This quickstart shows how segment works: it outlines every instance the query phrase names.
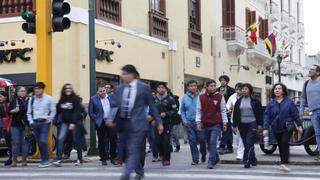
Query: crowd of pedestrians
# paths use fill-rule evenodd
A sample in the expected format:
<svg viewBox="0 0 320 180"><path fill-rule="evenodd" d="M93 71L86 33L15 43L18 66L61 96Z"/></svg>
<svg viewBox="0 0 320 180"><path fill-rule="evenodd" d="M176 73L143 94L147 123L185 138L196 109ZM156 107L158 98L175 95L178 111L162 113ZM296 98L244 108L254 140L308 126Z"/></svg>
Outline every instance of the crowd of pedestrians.
<svg viewBox="0 0 320 180"><path fill-rule="evenodd" d="M153 157L152 162L161 162L163 166L171 166L171 152L180 152L180 145L178 134L181 124L185 129L187 138L184 143L189 143L191 155L191 165L207 163L207 169L213 169L220 160L220 156L226 153L234 153L233 140L235 135L237 150L235 159L242 160L245 169L259 164L254 148L259 132L265 137L273 135L279 146L281 164L280 170L289 172L289 141L294 130L302 133L302 116L308 106L315 132L319 152L320 142L320 67L316 65L312 66L309 73L310 78L302 88L300 114L298 108L288 95L287 87L280 83L274 85L272 91L272 98L264 111L261 102L254 96L253 87L250 83L237 83L234 89L229 86L230 78L224 75L219 78L220 85L214 80L207 80L204 89L200 89L197 81L193 80L186 82L186 92L179 102L179 96L174 96L165 83L158 83L152 93L150 86L140 81L139 71L132 65L125 65L121 70L122 84L114 88L112 84L107 84L97 87L97 94L89 99L88 112L83 105L81 97L77 95L71 84L65 84L62 88L59 101L56 105L52 97L44 93L45 84L41 82L34 84L32 95L27 95L26 87L18 87L11 102L8 101L8 94L0 91L0 139L4 139L9 149L9 158L4 165L17 166L19 156L22 156L22 166L26 166L30 148L28 139L32 131L39 149L41 160L39 167L43 168L53 165L61 167L64 159L69 156L72 149L77 150L77 159L74 164L80 167L83 163L83 151L87 151L84 123L87 113L95 126L98 139L98 147L101 165L107 166L109 160L111 164L120 166L124 164L123 173L120 179L124 180L129 179L132 173L136 173L135 179L142 179L144 175L146 148L148 143ZM56 160L52 162L48 156L48 136L53 123L57 128L57 139ZM320 160L319 153L314 160Z"/></svg>

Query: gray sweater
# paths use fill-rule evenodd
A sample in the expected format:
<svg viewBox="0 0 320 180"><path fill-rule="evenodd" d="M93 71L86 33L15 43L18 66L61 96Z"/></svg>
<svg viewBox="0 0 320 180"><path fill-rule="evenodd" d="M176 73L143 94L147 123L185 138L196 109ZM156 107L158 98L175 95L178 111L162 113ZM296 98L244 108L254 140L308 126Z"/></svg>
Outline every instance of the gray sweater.
<svg viewBox="0 0 320 180"><path fill-rule="evenodd" d="M300 110L302 113L305 109L305 107L308 107L310 111L313 111L320 110L320 77L319 77L315 80L309 80L309 81L306 88L306 93L304 86L302 90L301 101Z"/></svg>
<svg viewBox="0 0 320 180"><path fill-rule="evenodd" d="M251 123L256 121L256 120L251 104L251 98L249 97L243 97L243 98L240 105L241 115L241 123Z"/></svg>

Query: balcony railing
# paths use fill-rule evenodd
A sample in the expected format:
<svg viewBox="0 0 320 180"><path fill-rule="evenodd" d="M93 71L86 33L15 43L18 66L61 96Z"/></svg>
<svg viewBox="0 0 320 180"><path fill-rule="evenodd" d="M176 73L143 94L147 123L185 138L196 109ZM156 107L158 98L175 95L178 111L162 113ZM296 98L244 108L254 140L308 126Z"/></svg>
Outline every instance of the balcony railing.
<svg viewBox="0 0 320 180"><path fill-rule="evenodd" d="M20 16L23 11L27 10L31 11L36 9L36 0L4 0L0 1L0 17L7 17Z"/></svg>
<svg viewBox="0 0 320 180"><path fill-rule="evenodd" d="M297 32L297 21L295 17L291 16L290 15L289 22L289 30L292 35L294 33Z"/></svg>
<svg viewBox="0 0 320 180"><path fill-rule="evenodd" d="M277 5L273 0L271 1L270 14L270 19L271 23L277 22L279 20L280 16L280 11L278 3Z"/></svg>
<svg viewBox="0 0 320 180"><path fill-rule="evenodd" d="M281 19L282 29L286 29L289 27L289 23L290 19L289 21L289 16L288 12L284 11L282 11L281 14Z"/></svg>
<svg viewBox="0 0 320 180"><path fill-rule="evenodd" d="M258 58L263 60L270 59L271 59L267 49L266 50L266 45L264 41L260 38L258 38L257 43L257 44L252 45L248 45L248 56L252 58Z"/></svg>
<svg viewBox="0 0 320 180"><path fill-rule="evenodd" d="M189 29L189 48L192 49L199 51L202 51L202 33L194 30L193 29Z"/></svg>
<svg viewBox="0 0 320 180"><path fill-rule="evenodd" d="M228 42L228 49L232 51L244 51L244 50L247 46L246 47L246 42L245 31L241 28L237 26L222 26L221 28L221 32L222 38Z"/></svg>
<svg viewBox="0 0 320 180"><path fill-rule="evenodd" d="M149 12L149 26L150 36L155 37L161 39L165 41L168 41L168 20L167 18L163 16L153 12Z"/></svg>

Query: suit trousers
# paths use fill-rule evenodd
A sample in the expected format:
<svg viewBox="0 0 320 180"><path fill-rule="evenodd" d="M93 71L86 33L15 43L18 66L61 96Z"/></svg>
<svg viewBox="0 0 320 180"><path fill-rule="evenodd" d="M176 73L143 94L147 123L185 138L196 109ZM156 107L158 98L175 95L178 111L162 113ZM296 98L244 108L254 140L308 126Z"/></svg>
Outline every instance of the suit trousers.
<svg viewBox="0 0 320 180"><path fill-rule="evenodd" d="M109 158L114 159L117 157L117 133L116 128L112 127L106 127L103 123L102 125L98 127L98 126L96 127L98 139L99 156L100 156L101 161L105 161L109 159Z"/></svg>

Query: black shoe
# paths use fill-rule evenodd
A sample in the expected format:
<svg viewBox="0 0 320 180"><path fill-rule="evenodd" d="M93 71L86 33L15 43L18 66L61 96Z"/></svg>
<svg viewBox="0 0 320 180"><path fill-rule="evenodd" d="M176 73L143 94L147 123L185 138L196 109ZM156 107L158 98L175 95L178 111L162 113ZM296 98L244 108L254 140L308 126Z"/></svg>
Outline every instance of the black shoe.
<svg viewBox="0 0 320 180"><path fill-rule="evenodd" d="M119 179L120 180L130 180L130 178L131 177L127 176L122 175Z"/></svg>
<svg viewBox="0 0 320 180"><path fill-rule="evenodd" d="M247 168L251 168L250 164L246 164L245 166L244 164L244 168L249 169Z"/></svg>
<svg viewBox="0 0 320 180"><path fill-rule="evenodd" d="M257 166L258 164L258 163L257 159L254 159L251 165L253 166Z"/></svg>
<svg viewBox="0 0 320 180"><path fill-rule="evenodd" d="M207 168L210 169L214 169L215 165L214 165L210 163L210 164L207 165Z"/></svg>
<svg viewBox="0 0 320 180"><path fill-rule="evenodd" d="M180 150L180 145L177 145L175 151L173 152L179 152Z"/></svg>
<svg viewBox="0 0 320 180"><path fill-rule="evenodd" d="M140 180L144 178L144 175L137 174L134 178L134 180Z"/></svg>
<svg viewBox="0 0 320 180"><path fill-rule="evenodd" d="M101 162L102 166L107 166L108 164L106 160L104 160Z"/></svg>
<svg viewBox="0 0 320 180"><path fill-rule="evenodd" d="M9 159L3 164L6 166L10 166L12 163L12 161L13 160Z"/></svg>
<svg viewBox="0 0 320 180"><path fill-rule="evenodd" d="M227 154L232 154L234 152L233 149L229 149L229 148L225 150L224 153Z"/></svg>
<svg viewBox="0 0 320 180"><path fill-rule="evenodd" d="M201 157L201 162L204 163L206 162L206 156L205 155Z"/></svg>
<svg viewBox="0 0 320 180"><path fill-rule="evenodd" d="M199 162L198 161L194 161L190 164L194 166L195 166L199 164Z"/></svg>
<svg viewBox="0 0 320 180"><path fill-rule="evenodd" d="M170 150L171 154L173 152L173 148L171 144L170 146Z"/></svg>
<svg viewBox="0 0 320 180"><path fill-rule="evenodd" d="M224 155L224 148L219 148L219 153L220 155Z"/></svg>

